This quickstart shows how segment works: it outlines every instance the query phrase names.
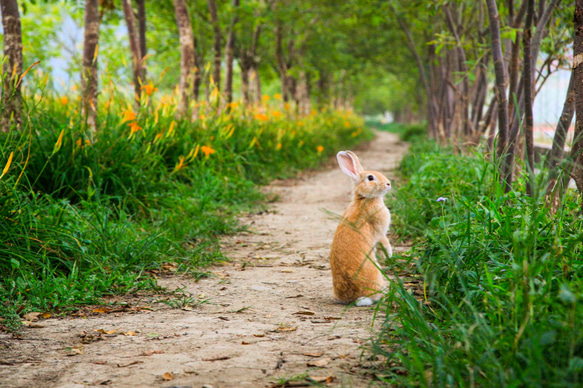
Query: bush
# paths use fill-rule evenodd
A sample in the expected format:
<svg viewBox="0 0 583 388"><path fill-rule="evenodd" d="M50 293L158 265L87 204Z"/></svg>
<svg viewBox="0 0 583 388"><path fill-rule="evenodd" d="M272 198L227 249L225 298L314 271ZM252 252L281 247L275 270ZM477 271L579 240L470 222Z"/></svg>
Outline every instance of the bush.
<svg viewBox="0 0 583 388"><path fill-rule="evenodd" d="M422 277L422 294L409 292L411 285L395 280L384 306L388 314L383 329L373 346L375 351L387 357L382 379L400 385L447 386L485 385L502 386L579 386L583 381L583 327L577 323L583 319L583 306L580 302L583 295L583 220L579 215L573 192L556 213L550 212L539 197L531 198L522 194L519 180L515 191L505 194L496 179L493 166L480 156L460 157L427 145L412 149L419 152L405 158L402 167L409 180L392 205L394 213L409 212L414 214L400 214L400 230L412 236L426 238L414 247L411 259L415 261L417 273ZM402 264L393 262L392 271L403 271ZM444 196L445 201L435 201Z"/></svg>
<svg viewBox="0 0 583 388"><path fill-rule="evenodd" d="M299 117L267 105L260 112L232 104L230 111L217 115L210 110L197 121L176 120L170 99L146 100L140 111L135 113L119 95L100 107L98 132L87 131L74 98L37 97L23 130L0 134L0 154L6 165L0 183L0 235L5 243L0 252L0 314L14 324L18 315L34 309L44 311L62 311L80 303L97 303L104 294L122 294L144 288L157 289L157 284L150 271L171 260L180 269L202 277L204 267L217 260L225 260L219 249L218 236L240 230L234 215L257 204L263 199L255 185L272 179L291 176L300 169L316 166L337 150L350 146L371 137L360 119L347 113L327 111Z"/></svg>

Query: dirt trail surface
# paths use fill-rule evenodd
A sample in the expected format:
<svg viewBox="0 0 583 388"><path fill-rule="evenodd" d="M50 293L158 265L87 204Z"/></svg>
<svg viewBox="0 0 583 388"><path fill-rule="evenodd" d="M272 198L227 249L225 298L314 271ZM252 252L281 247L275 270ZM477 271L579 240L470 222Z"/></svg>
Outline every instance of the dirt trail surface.
<svg viewBox="0 0 583 388"><path fill-rule="evenodd" d="M241 221L249 226L250 231L222 240L223 251L232 261L210 269L215 275L196 282L188 277L170 276L160 277L159 284L170 289L184 288L183 296L174 298L174 304L184 303L186 309L173 308L161 303L151 303L155 298L147 295L123 308L93 309L83 317L52 318L35 321L22 330L20 340L0 332L0 387L76 387L98 385L122 387L272 387L283 381L305 374L330 386L362 387L371 384L361 366L368 364L360 344L372 335L374 309L350 307L334 303L328 255L337 222L331 219L326 210L340 215L350 200L350 181L332 161L328 169L308 174L298 179L275 182L264 189L280 196L269 211L243 217ZM378 133L376 139L357 152L365 168L381 171L390 178L407 148L396 136L388 133ZM207 301L192 307L186 306L195 299Z"/></svg>

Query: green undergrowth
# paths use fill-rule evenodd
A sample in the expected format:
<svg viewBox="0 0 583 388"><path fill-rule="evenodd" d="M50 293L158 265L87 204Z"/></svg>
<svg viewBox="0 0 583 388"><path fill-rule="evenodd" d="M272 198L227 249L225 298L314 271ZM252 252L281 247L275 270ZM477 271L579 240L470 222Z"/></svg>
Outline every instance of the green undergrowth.
<svg viewBox="0 0 583 388"><path fill-rule="evenodd" d="M204 268L213 262L226 259L219 250L218 237L240 231L235 215L255 209L266 201L256 187L275 178L292 177L299 169L314 168L338 149L347 148L369 138L371 134L358 117L342 112L315 112L305 118L281 113L266 105L260 112L234 105L230 111L219 114L209 112L193 122L175 119L175 106L162 102L157 105L147 100L137 114L119 96L101 107L98 130L94 133L87 130L77 102L49 96L29 98L22 130L0 134L0 158L3 162L4 173L0 180L0 323L4 328L16 329L22 315L31 311L60 313L80 304L100 303L103 296L159 288L151 272L166 262L174 262L180 272L188 272L197 278L205 274Z"/></svg>
<svg viewBox="0 0 583 388"><path fill-rule="evenodd" d="M574 192L569 192L555 213L546 207L541 187L545 187L545 172L539 175L538 189L532 198L524 194L524 177L519 177L512 192L507 193L500 187L494 166L479 153L462 156L418 138L401 164L400 170L405 182L388 204L394 216L393 233L417 241L410 253L390 263L389 273L413 272L406 278L391 281L390 292L379 308L386 310L387 317L378 336L372 343L373 351L383 356L385 361L378 375L381 381L400 386L453 387L478 386L507 387L570 387L583 385L583 227L583 219L578 212L579 199ZM418 276L424 280L415 293L410 282Z"/></svg>

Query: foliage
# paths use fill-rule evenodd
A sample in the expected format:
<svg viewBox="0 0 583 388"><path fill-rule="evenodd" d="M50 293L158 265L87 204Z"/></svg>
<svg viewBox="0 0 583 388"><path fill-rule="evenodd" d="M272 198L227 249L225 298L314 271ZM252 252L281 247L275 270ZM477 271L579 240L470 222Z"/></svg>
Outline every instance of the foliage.
<svg viewBox="0 0 583 388"><path fill-rule="evenodd" d="M77 304L99 302L102 296L158 288L151 271L166 262L175 263L179 271L188 271L199 277L205 266L224 258L218 248L217 237L240 230L234 215L255 205L263 199L255 186L275 178L290 177L301 168L315 167L337 149L348 147L371 137L361 120L350 113L331 111L314 112L306 116L297 116L289 110L280 111L275 98L254 108L233 103L230 110L218 113L200 105L201 117L194 122L174 119L176 95L157 96L156 88L146 89L141 110L135 112L126 99L111 86L101 90L106 101L100 105L98 132L87 131L76 94L62 95L49 90L40 95L44 79L38 78L40 89L27 91L25 123L23 130L0 134L0 158L5 166L0 182L0 235L4 243L0 251L0 314L12 322L29 310L63 311Z"/></svg>
<svg viewBox="0 0 583 388"><path fill-rule="evenodd" d="M572 192L556 212L552 212L544 205L544 196L527 197L519 191L504 192L497 179L494 166L479 155L457 156L432 144L417 144L401 166L401 171L408 181L390 206L398 218L398 233L425 238L412 249L410 260L391 262L391 272L404 272L415 262L416 272L424 278L421 293L411 293L410 285L395 279L382 307L388 313L383 328L373 345L373 350L386 357L381 380L400 385L414 386L579 386L583 381L583 328L578 324L583 318L583 308L580 301L583 296L583 218L577 213L576 198ZM521 190L526 178L521 177L514 187Z"/></svg>

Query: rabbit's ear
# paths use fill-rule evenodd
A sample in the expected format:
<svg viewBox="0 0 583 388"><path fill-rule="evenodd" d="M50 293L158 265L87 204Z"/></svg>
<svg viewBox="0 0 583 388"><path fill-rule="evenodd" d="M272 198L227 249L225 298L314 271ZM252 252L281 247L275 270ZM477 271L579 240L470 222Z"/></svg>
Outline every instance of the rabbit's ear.
<svg viewBox="0 0 583 388"><path fill-rule="evenodd" d="M342 171L356 181L360 180L359 179L359 175L363 170L358 159L356 155L350 151L340 151L337 155L337 159L340 167Z"/></svg>

